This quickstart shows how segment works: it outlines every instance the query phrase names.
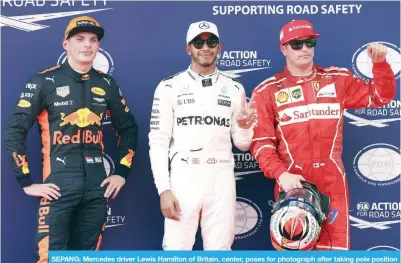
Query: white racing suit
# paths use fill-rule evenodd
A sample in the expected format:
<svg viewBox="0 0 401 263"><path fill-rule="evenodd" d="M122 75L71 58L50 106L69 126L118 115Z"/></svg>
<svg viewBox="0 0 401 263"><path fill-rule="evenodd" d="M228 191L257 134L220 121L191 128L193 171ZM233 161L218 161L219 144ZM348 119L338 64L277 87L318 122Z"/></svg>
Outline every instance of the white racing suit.
<svg viewBox="0 0 401 263"><path fill-rule="evenodd" d="M246 96L243 86L236 80L226 76L217 70L213 74L203 76L188 69L162 81L155 90L150 125L149 141L151 165L155 183L159 194L167 190L171 190L177 198L181 208L180 221L165 219L165 231L163 241L163 250L192 250L200 220L202 232L203 246L204 250L230 250L235 236L234 229L236 205L236 193L234 173L234 159L232 151L232 141L237 148L243 151L248 151L253 135L253 130L238 127L235 119L241 107L245 106Z"/></svg>

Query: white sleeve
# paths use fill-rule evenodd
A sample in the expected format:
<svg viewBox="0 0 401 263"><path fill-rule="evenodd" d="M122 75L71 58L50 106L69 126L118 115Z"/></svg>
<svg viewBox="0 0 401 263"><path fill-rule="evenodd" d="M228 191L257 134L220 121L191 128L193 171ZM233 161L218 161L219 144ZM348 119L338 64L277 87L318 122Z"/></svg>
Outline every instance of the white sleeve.
<svg viewBox="0 0 401 263"><path fill-rule="evenodd" d="M242 151L248 151L253 137L253 130L252 126L248 129L243 129L238 126L236 120L237 116L243 106L244 108L246 104L246 94L244 89L242 85L235 84L240 88L240 96L237 96L238 101L234 103L234 108L232 117L232 121L231 134L235 147Z"/></svg>
<svg viewBox="0 0 401 263"><path fill-rule="evenodd" d="M167 82L161 82L157 87L154 94L152 110L150 122L149 143L149 151L151 167L153 174L155 184L159 195L163 192L170 189L169 166L169 150L173 127L173 110L171 102L172 87Z"/></svg>

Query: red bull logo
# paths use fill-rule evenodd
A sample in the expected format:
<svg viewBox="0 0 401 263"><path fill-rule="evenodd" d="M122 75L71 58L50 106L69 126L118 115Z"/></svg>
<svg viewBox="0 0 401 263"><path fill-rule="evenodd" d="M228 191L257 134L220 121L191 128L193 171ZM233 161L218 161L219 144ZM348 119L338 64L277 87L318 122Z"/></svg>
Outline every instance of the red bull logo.
<svg viewBox="0 0 401 263"><path fill-rule="evenodd" d="M46 216L49 214L50 210L50 201L45 198L41 198L39 210L38 215L38 233L48 233L49 231L49 224L46 223Z"/></svg>
<svg viewBox="0 0 401 263"><path fill-rule="evenodd" d="M102 112L99 116L94 113L87 108L83 108L66 116L65 113L61 113L61 117L62 123L61 121L60 126L64 126L68 124L72 125L76 125L79 127L85 127L96 124L97 125L101 126L101 123L103 114Z"/></svg>
<svg viewBox="0 0 401 263"><path fill-rule="evenodd" d="M15 152L13 152L13 157L15 162L18 167L22 167L22 172L23 174L27 174L31 171L29 171L27 159L25 155L20 155Z"/></svg>
<svg viewBox="0 0 401 263"><path fill-rule="evenodd" d="M87 144L93 143L94 144L101 144L102 142L103 134L101 130L99 130L94 134L92 131L88 130L83 131L79 130L78 130L76 134L70 135L64 135L62 131L55 131L53 135L53 145L60 144L78 144L82 143Z"/></svg>
<svg viewBox="0 0 401 263"><path fill-rule="evenodd" d="M128 167L131 167L132 163L132 159L134 155L134 151L130 149L129 148L129 153L123 158L121 159L120 164L124 165Z"/></svg>

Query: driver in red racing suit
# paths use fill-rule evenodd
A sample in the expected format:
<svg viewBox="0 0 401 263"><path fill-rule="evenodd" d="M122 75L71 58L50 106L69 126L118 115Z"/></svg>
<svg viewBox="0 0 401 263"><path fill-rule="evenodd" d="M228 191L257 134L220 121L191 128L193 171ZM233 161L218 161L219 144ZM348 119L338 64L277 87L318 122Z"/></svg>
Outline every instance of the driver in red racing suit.
<svg viewBox="0 0 401 263"><path fill-rule="evenodd" d="M302 187L300 180L306 180L315 183L321 192L329 196L331 200L329 217L324 226L315 249L320 250L350 250L349 205L348 185L342 160L343 114L345 109L357 109L367 107L380 107L386 105L395 96L396 86L395 76L390 66L386 61L387 48L383 45L376 43L371 44L366 50L373 63L373 80L365 81L354 76L348 69L335 67L322 68L313 64L314 47L319 34L315 33L312 24L308 21L297 21L293 20L282 28L280 36L281 51L286 57L286 67L283 71L264 81L253 90L254 106L257 111L257 119L254 126L254 135L250 150L266 177L276 179L275 195L276 201L278 191L287 191L294 188Z"/></svg>

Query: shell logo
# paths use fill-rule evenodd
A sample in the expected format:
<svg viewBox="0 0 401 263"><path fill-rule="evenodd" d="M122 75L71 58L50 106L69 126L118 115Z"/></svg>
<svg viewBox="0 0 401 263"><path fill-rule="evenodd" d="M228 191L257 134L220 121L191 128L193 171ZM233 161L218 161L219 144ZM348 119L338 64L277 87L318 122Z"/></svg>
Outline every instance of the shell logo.
<svg viewBox="0 0 401 263"><path fill-rule="evenodd" d="M279 92L279 95L278 93L277 98L278 102L282 103L287 102L287 101L289 97L289 95L285 92Z"/></svg>

